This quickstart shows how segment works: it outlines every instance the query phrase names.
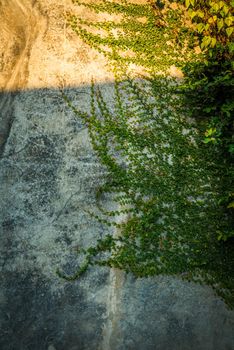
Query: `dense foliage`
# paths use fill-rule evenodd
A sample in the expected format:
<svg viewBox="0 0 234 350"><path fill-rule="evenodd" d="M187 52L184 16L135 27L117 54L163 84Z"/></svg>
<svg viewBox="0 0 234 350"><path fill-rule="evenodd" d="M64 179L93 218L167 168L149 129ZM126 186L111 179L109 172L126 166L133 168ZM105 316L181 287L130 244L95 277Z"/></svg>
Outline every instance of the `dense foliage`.
<svg viewBox="0 0 234 350"><path fill-rule="evenodd" d="M225 123L231 123L231 97L229 93L231 77L228 66L231 50L225 51L232 33L229 29L232 1L223 7L225 25L219 29L215 41L203 41L204 34L199 24L207 20L208 13L214 11L203 1L150 1L145 5L132 4L125 1L111 2L103 0L98 3L75 1L80 6L84 6L96 12L105 12L123 15L120 22L103 22L91 23L69 14L68 21L74 30L88 43L110 58L116 74L114 111L103 97L101 91L92 84L91 95L91 111L88 115L74 108L69 100L64 96L68 104L87 124L93 147L107 171L105 185L96 192L100 213L96 219L114 228L114 232L99 240L95 246L83 251L85 262L74 276L63 276L71 280L76 278L92 264L104 265L121 268L140 277L158 274L173 274L185 279L210 284L231 307L234 303L232 292L234 285L232 271L234 266L233 247L230 241L232 218L223 204L230 195L230 188L232 181L230 159L223 156L223 148L215 147L220 143L230 146L231 135L226 135ZM185 77L182 82L169 76L171 65L184 67ZM128 68L131 63L145 68L141 72L141 80L132 79ZM108 211L101 206L102 196L109 196L116 205L115 209ZM226 96L218 96L221 85L225 87L227 82ZM105 33L94 34L89 28L103 29ZM203 115L216 125L208 127L207 122L203 122ZM215 31L212 24L207 30L211 36ZM220 48L223 44L222 55L216 59ZM199 42L203 51L197 55ZM112 30L119 32L115 37ZM225 38L220 34L223 29ZM197 11L204 11L204 15Z"/></svg>
<svg viewBox="0 0 234 350"><path fill-rule="evenodd" d="M211 152L220 152L227 162L227 175L230 181L230 185L229 192L224 196L221 204L228 208L226 215L233 216L234 200L233 188L234 170L233 166L234 154L234 98L233 56L234 50L233 36L234 28L234 1L217 1L187 0L185 3L188 9L188 13L195 24L195 29L199 39L204 59L198 62L191 62L186 64L183 68L185 75L184 83L181 87L184 95L185 104L189 104L191 108L190 115L198 119L201 125L205 128L204 136L204 143L211 145ZM234 237L233 230L229 230L229 234L221 234L219 238L225 240L229 237Z"/></svg>
<svg viewBox="0 0 234 350"><path fill-rule="evenodd" d="M201 47L203 50L205 59L198 63L185 64L184 71L186 73L185 84L186 97L193 106L193 115L197 117L210 119L211 128L207 131L205 143L221 144L232 156L234 153L233 127L233 119L234 105L233 96L234 92L233 65L234 42L233 44L234 17L233 15L234 5L234 1L197 1L187 0L186 4L188 8L188 12L195 24L195 29L199 37Z"/></svg>

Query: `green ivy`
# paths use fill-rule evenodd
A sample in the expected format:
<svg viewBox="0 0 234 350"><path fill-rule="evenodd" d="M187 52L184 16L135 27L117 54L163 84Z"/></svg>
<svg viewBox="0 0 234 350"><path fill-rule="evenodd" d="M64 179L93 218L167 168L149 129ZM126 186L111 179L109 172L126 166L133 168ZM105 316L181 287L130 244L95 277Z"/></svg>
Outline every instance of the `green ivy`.
<svg viewBox="0 0 234 350"><path fill-rule="evenodd" d="M123 16L121 21L116 22L110 21L99 21L95 23L91 21L72 14L67 15L69 25L84 41L96 49L110 59L112 63L121 68L127 64L133 63L144 67L151 72L154 71L164 70L174 64L181 66L188 60L194 59L194 43L198 40L194 36L190 28L188 28L185 16L181 16L181 11L176 12L172 8L168 8L164 25L157 26L158 21L153 11L151 4L140 5L128 3L127 1L114 2L110 2L106 0L97 4L93 2L89 3L84 3L81 1L74 1L77 5L86 7L98 13L103 12L107 12L114 15L119 13ZM105 35L94 34L91 30L96 28L103 29ZM118 38L113 33L113 29L118 30ZM128 55L129 49L133 54ZM143 23L140 21L143 17Z"/></svg>
<svg viewBox="0 0 234 350"><path fill-rule="evenodd" d="M109 234L87 250L82 251L85 262L74 276L67 276L58 271L59 275L69 280L77 279L91 265L102 265L120 268L139 277L162 274L175 275L186 280L209 284L232 308L234 303L232 290L234 286L233 271L234 264L233 247L229 242L231 218L220 204L230 193L231 180L228 173L227 161L218 147L210 153L209 143L218 143L219 133L215 126L206 131L206 125L198 124L191 117L191 106L186 104L180 82L166 75L169 66L178 61L178 48L182 41L192 44L181 56L183 60L200 62L201 58L193 55L193 45L197 44L190 31L183 28L183 18L179 20L178 15L167 2L167 10L164 18L165 26L160 22L155 24L155 14L151 5L132 5L124 1L116 2L102 1L97 4L93 2L89 4L76 1L79 6L86 6L97 12L119 13L123 15L122 23L87 23L93 27L105 29L108 33L104 38L100 35L95 35L82 27L87 25L86 21L69 15L69 22L74 31L87 43L107 55L111 60L114 67L121 65L122 73L116 75L115 88L115 107L110 109L100 90L92 82L90 114L86 114L76 109L65 95L63 97L78 117L83 119L87 126L93 147L106 170L106 183L97 190L96 196L99 215L89 213L99 221L113 228L114 234ZM132 79L127 75L125 69L130 61L145 66L151 74L140 81ZM102 207L102 195L109 195L117 208L108 211ZM165 37L175 39L175 29L180 41L164 54ZM120 51L128 48L135 52L135 57L127 60L121 56ZM125 33L114 39L110 32L114 28L121 28ZM143 15L147 17L147 23L136 25L136 20ZM114 50L110 53L100 48L103 43ZM204 131L208 140L208 147L204 143ZM136 40L136 30L139 34ZM226 241L221 239L226 236Z"/></svg>

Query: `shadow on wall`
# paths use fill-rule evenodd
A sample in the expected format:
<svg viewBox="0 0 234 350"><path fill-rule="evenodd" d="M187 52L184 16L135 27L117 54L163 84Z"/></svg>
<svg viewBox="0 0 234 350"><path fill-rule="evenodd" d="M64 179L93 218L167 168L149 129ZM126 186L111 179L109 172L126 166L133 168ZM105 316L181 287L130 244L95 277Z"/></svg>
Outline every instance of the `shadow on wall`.
<svg viewBox="0 0 234 350"><path fill-rule="evenodd" d="M92 151L86 128L67 106L62 98L59 89L45 88L0 94L0 125L1 145L0 174L0 222L1 226L0 243L1 270L0 317L0 349L5 350L137 350L228 350L234 348L234 341L232 333L233 320L233 312L228 311L223 303L215 297L209 288L191 284L170 277L159 277L137 280L122 273L118 275L104 268L92 268L83 279L72 283L59 280L55 274L56 267L62 265L66 271L76 270L78 261L75 249L79 246L88 246L105 233L102 224L92 221L84 209L95 209L95 188L102 180L103 170ZM78 87L66 88L65 92L78 108L84 111L89 111L90 97L88 85ZM104 97L113 104L113 83L99 84Z"/></svg>
<svg viewBox="0 0 234 350"><path fill-rule="evenodd" d="M0 302L1 306L0 319L0 346L1 350L97 349L97 344L101 344L103 323L106 316L106 302L108 291L108 281L109 271L105 269L93 270L83 282L67 283L57 277L55 272L57 267L63 266L65 270L70 271L77 268L77 247L89 245L103 233L103 226L92 221L84 210L95 207L94 189L101 179L102 169L92 151L84 125L67 106L62 97L59 89L46 88L40 89L0 93L0 124L1 146L0 173L0 227L1 285ZM75 88L65 89L66 94L72 99L77 107L88 111L90 101L88 85ZM107 84L101 88L106 94L110 93L111 86Z"/></svg>
<svg viewBox="0 0 234 350"><path fill-rule="evenodd" d="M43 124L43 117L49 123L52 118L51 111L53 115L53 122L55 122L54 131L58 129L61 123L65 122L64 117L68 123L67 128L68 126L67 132L70 132L70 121L71 125L75 118L74 113L66 113L71 117L71 121L67 115L65 118L64 111L69 108L62 98L61 90L69 97L77 108L88 112L90 109L90 86L82 85L81 87L65 88L58 89L54 88L47 88L32 89L16 91L0 92L0 156L3 156L5 145L8 139L13 122L19 122L23 119L27 118L30 126L26 128L29 130L32 123L37 118L36 111L40 114L40 120ZM113 83L107 83L105 84L99 83L97 84L107 98L113 101ZM18 114L15 111L20 104L21 110ZM22 106L26 106L24 111ZM56 113L57 119L54 114L54 113Z"/></svg>

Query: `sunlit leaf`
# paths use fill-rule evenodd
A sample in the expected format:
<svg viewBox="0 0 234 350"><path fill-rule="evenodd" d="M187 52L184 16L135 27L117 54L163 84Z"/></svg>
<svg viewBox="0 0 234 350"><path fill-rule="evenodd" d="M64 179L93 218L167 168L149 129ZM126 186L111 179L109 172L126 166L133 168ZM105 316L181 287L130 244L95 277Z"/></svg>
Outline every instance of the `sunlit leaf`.
<svg viewBox="0 0 234 350"><path fill-rule="evenodd" d="M231 28L227 28L226 31L226 32L229 38L232 34L234 29L234 27L229 27Z"/></svg>

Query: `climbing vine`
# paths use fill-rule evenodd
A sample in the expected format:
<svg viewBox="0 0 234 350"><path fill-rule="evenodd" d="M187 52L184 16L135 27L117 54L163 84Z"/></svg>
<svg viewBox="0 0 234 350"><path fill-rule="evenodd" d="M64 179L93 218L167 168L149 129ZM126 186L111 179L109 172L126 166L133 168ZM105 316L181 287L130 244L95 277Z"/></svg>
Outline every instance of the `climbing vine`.
<svg viewBox="0 0 234 350"><path fill-rule="evenodd" d="M67 18L68 23L75 32L87 43L106 56L112 62L112 66L125 68L131 64L138 65L145 68L145 70L152 72L164 71L172 65L183 66L184 62L193 58L197 54L194 48L198 42L197 37L193 35L192 24L189 16L186 12L183 6L179 5L177 11L174 10L174 6L168 2L163 11L163 16L157 16L153 10L151 2L147 4L135 4L124 1L112 2L105 0L98 3L94 2L83 2L78 0L73 2L79 5L93 11L98 14L105 12L113 16L121 16L116 20L93 21L68 13ZM94 32L95 29L102 32Z"/></svg>
<svg viewBox="0 0 234 350"><path fill-rule="evenodd" d="M180 81L169 75L171 65L178 63L182 65L184 60L202 60L201 55L196 53L197 38L191 34L193 26L186 13L185 8L180 3L176 9L171 1L166 3L162 17L158 23L152 2L145 5L129 4L125 1L111 2L104 0L97 4L93 2L88 3L76 2L79 6L85 6L96 12L118 13L122 15L121 23L111 22L99 22L91 24L68 13L68 23L84 41L110 58L116 74L114 108L104 98L99 88L92 82L90 113L86 114L76 109L66 95L62 95L76 115L86 123L93 147L106 170L106 180L104 185L97 190L97 203L99 210L99 215L90 212L97 220L113 228L113 234L108 234L93 246L80 252L84 255L84 264L74 276L67 276L58 271L59 275L69 280L75 280L92 265L103 265L122 269L139 277L161 274L176 275L184 279L209 284L232 307L234 302L232 292L234 284L232 276L233 264L233 246L217 238L230 231L230 217L226 215L220 203L223 197L229 192L230 180L227 174L226 161L218 149L211 154L209 147L204 147L203 131L199 129L195 120L190 118L189 110L181 96ZM133 79L127 68L131 62L146 68L144 79ZM102 198L108 194L117 207L109 211L102 207ZM106 30L106 36L90 33L89 25ZM124 57L121 52L130 48L134 54L130 57ZM186 49L180 54L181 61L178 61L179 49L182 41ZM112 29L121 29L121 34L115 39ZM138 20L144 16L144 26ZM190 23L189 29L184 27L184 23ZM172 44L165 43L165 37L169 40Z"/></svg>

